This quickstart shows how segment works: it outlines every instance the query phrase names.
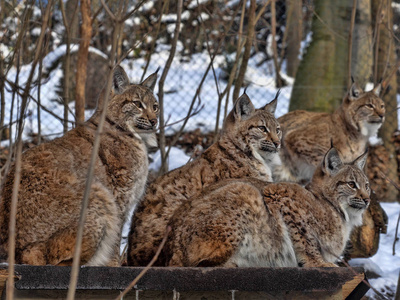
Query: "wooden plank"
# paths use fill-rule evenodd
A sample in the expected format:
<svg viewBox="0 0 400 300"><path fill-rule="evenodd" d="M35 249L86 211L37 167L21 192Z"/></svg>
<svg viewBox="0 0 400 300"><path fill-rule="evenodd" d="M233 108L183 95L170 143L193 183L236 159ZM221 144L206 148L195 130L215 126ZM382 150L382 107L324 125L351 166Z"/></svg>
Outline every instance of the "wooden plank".
<svg viewBox="0 0 400 300"><path fill-rule="evenodd" d="M360 274L355 275L353 279L345 283L342 288L343 298L344 299L346 299L356 288L365 278L365 274L364 273L360 273Z"/></svg>

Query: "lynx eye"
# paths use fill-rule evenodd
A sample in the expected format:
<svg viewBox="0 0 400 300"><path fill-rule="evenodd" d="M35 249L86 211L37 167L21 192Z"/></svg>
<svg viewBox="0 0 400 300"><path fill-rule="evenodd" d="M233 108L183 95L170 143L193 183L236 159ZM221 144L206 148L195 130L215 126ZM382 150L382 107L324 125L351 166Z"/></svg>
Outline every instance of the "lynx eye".
<svg viewBox="0 0 400 300"><path fill-rule="evenodd" d="M375 107L371 104L366 104L365 106L370 109L373 109Z"/></svg>
<svg viewBox="0 0 400 300"><path fill-rule="evenodd" d="M266 127L264 126L258 126L258 128L259 130L264 132L268 132Z"/></svg>
<svg viewBox="0 0 400 300"><path fill-rule="evenodd" d="M141 108L139 109L143 108L143 106L141 102L139 101L134 101L133 103L139 108Z"/></svg>
<svg viewBox="0 0 400 300"><path fill-rule="evenodd" d="M356 183L353 181L349 181L351 182L347 182L348 186L353 189L357 188L356 187Z"/></svg>
<svg viewBox="0 0 400 300"><path fill-rule="evenodd" d="M153 107L153 109L155 112L158 111L159 107L157 104L154 104Z"/></svg>
<svg viewBox="0 0 400 300"><path fill-rule="evenodd" d="M282 131L281 130L278 126L276 129L276 133L278 134Z"/></svg>
<svg viewBox="0 0 400 300"><path fill-rule="evenodd" d="M365 186L366 190L369 190L370 188L368 183L366 183Z"/></svg>

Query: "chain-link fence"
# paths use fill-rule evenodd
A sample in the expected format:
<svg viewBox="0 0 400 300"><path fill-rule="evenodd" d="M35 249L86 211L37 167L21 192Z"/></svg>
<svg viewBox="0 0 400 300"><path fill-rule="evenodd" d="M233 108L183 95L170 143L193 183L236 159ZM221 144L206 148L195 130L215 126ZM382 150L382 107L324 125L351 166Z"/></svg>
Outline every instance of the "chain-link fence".
<svg viewBox="0 0 400 300"><path fill-rule="evenodd" d="M330 112L338 106L348 87L350 74L362 86L369 89L382 78L385 86L384 98L386 102L387 117L382 136L388 157L394 156L394 149L386 145L397 126L397 61L399 29L397 23L400 11L398 1L357 1L357 10L349 3L345 10L337 8L335 1L255 1L254 19L251 19L251 1L226 0L212 1L184 1L181 17L181 28L176 53L168 73L164 87L165 99L165 117L167 121L167 134L172 134L178 130L186 116L193 100L195 115L188 120L186 130L200 129L204 132L212 132L221 127L225 115L231 109L236 85L240 84L242 94L244 87L257 108L274 99L277 90L281 89L276 116L284 115L295 102L302 102L292 96L292 89L310 90L319 88L329 90L336 102L330 108ZM0 46L2 77L1 91L2 107L2 137L14 139L16 132L15 125L20 113L20 100L30 74L41 32L45 29L43 48L38 57L36 69L33 74L29 102L25 116L24 138L38 137L48 139L62 135L66 124L71 128L75 120L75 89L78 51L82 33L82 18L78 0L54 2L50 15L49 26L42 27L46 7L51 1L16 2L9 0L1 2L1 18ZM120 10L127 16L117 42L118 58L124 58L121 63L133 82L139 82L159 67L164 70L171 48L177 17L177 6L175 2L154 0L145 2L109 1L111 12ZM85 103L86 108L85 117L89 117L96 106L96 100L105 83L109 67L110 47L115 24L99 1L93 1L90 13L92 31L88 58ZM327 53L323 60L330 60L329 54L342 57L336 60L334 74L323 84L316 85L312 82L300 84L303 75L295 74L305 63L306 53L312 50L311 44L320 35L325 35L331 39L336 50L324 49ZM254 32L248 59L245 55L247 37L251 34L249 22L254 22ZM238 74L245 61L247 65L244 77L240 79ZM394 180L398 173L388 173L386 169L382 172ZM70 61L67 67L66 54L70 52ZM195 98L198 88L201 92Z"/></svg>

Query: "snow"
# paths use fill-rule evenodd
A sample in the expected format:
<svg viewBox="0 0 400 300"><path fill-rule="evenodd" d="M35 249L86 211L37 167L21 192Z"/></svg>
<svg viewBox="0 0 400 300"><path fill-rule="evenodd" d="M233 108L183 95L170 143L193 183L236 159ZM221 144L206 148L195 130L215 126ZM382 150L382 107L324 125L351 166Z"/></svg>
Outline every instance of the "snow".
<svg viewBox="0 0 400 300"><path fill-rule="evenodd" d="M182 44L179 44L176 55L169 71L164 87L165 114L169 124L185 118L191 102L200 81L210 61L209 55L205 52L192 55L191 60L181 57ZM394 237L394 229L400 209L400 204L394 203L381 203L389 217L388 234L382 234L378 253L373 258L353 260L352 265L361 264L367 269L372 270L383 277L368 280L374 287L381 291L387 289L396 290L398 276L400 269L400 245L398 241L395 257L391 254ZM276 93L274 68L271 62L262 62L263 55L254 55L249 62L245 82L249 85L246 92L256 107L260 107L271 101ZM193 130L200 127L202 131L214 130L218 103L218 96L214 78L211 71L206 77L200 93L201 104L205 107L195 116L188 120L186 130ZM41 88L41 104L59 116L63 116L63 106L51 100L57 98L54 88L58 83L62 73L60 66L51 71ZM62 122L42 109L42 134L54 137L62 135ZM158 44L155 52L152 56L146 77L154 72L159 66L163 67L169 55L170 46ZM290 86L282 87L275 115L278 117L288 112L289 101L292 88L293 79L282 73L282 75ZM124 60L122 65L133 82L139 82L146 62L143 58L132 60ZM38 125L37 118L37 104L30 99L27 110L31 114L25 121L25 126L23 138L28 139L30 133L36 133ZM169 169L174 169L188 162L190 158L181 150L177 148L172 148L169 158ZM220 91L226 88L226 82L220 79L224 72L226 58L218 55L213 62ZM60 46L44 58L43 65L45 70L49 69L58 58L65 53L65 46ZM21 66L20 75L20 85L24 84L31 69L31 65ZM158 151L153 156L153 162L149 167L156 170L160 165L160 155ZM19 112L20 100L17 96L12 117L15 122ZM11 92L6 92L6 112L10 112L12 96ZM6 76L11 82L15 82L16 69L12 68ZM166 128L168 134L174 133L181 127L181 123ZM220 120L223 119L226 99L222 98ZM6 113L5 125L11 121L11 113ZM124 228L123 236L127 236L129 228L128 222ZM35 86L32 90L32 94L37 99L37 89ZM232 100L229 98L227 110L232 109ZM106 55L91 47L91 51L95 51L106 58ZM77 51L78 47L72 44L71 51ZM69 107L74 111L74 103L72 102ZM91 112L87 111L86 118L90 117ZM73 115L69 113L69 120L73 120ZM16 129L14 124L12 131L15 135ZM154 93L158 95L158 84ZM1 145L6 145L8 141L4 141ZM163 70L159 70L159 77ZM374 292L369 291L370 296ZM221 120L219 126L223 125ZM234 55L230 58L234 60Z"/></svg>
<svg viewBox="0 0 400 300"><path fill-rule="evenodd" d="M386 234L380 234L380 238L378 251L372 258L363 258L353 259L349 262L351 266L362 266L366 270L382 276L378 278L369 279L369 284L382 293L389 290L396 292L396 289L400 272L400 242L398 238L395 245L396 248L395 255L392 254L392 249L395 238L395 234L397 219L400 213L400 203L380 203L382 207L385 211L388 217L388 226ZM371 297L375 296L375 292L371 288L366 295Z"/></svg>

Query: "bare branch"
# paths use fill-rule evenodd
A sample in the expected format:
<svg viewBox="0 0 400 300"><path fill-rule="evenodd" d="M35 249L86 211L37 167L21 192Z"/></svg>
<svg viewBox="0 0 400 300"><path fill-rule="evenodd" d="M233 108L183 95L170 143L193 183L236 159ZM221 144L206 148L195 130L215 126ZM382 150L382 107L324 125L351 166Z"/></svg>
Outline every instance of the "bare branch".
<svg viewBox="0 0 400 300"><path fill-rule="evenodd" d="M49 0L43 18L40 35L37 42L35 55L31 67L30 73L22 96L22 100L19 123L18 124L16 160L16 166L10 215L8 250L8 269L9 275L7 283L7 299L14 299L14 286L15 242L16 211L17 206L19 182L20 182L20 178L22 147L22 143L23 121L30 91L30 89L35 71L42 50L44 38L50 17L53 1L54 0Z"/></svg>
<svg viewBox="0 0 400 300"><path fill-rule="evenodd" d="M120 19L120 22L124 22L136 12L144 3L148 1L149 0L141 0L133 9Z"/></svg>
<svg viewBox="0 0 400 300"><path fill-rule="evenodd" d="M105 2L104 0L101 0L102 5L109 16L114 22L118 20L117 19L108 6Z"/></svg>
<svg viewBox="0 0 400 300"><path fill-rule="evenodd" d="M146 73L151 60L151 56L154 51L157 40L157 38L159 34L161 26L162 17L168 6L169 2L169 0L165 0L164 2L163 0L163 4L159 18L156 25L156 29L154 33L153 38L150 49L149 50L147 53L146 58L146 64L143 71L140 81L141 83L144 79L144 77Z"/></svg>
<svg viewBox="0 0 400 300"><path fill-rule="evenodd" d="M351 21L348 39L348 46L349 44L348 51L348 79L347 77L348 82L347 89L350 89L352 83L351 76L352 76L351 71L352 54L353 38L352 40L355 22L355 18L357 7L357 0L353 0L353 4L351 17Z"/></svg>
<svg viewBox="0 0 400 300"><path fill-rule="evenodd" d="M177 9L177 17L176 24L174 32L174 37L172 41L171 46L170 53L163 71L159 81L159 90L158 94L160 109L160 123L163 127L164 124L164 83L175 55L178 40L180 31L181 20L182 8L183 0L178 0ZM160 142L161 161L162 160L160 171L161 174L167 172L167 154L165 151L165 133L164 129L165 128L161 127L159 136Z"/></svg>
<svg viewBox="0 0 400 300"><path fill-rule="evenodd" d="M86 218L89 197L94 175L94 169L100 145L100 139L105 121L110 92L111 92L112 78L115 65L116 52L119 32L122 24L117 21L114 28L110 59L111 65L111 69L108 75L104 96L104 99L97 130L95 136L92 153L89 166L84 194L81 206L81 213L79 219L78 231L75 245L73 263L71 273L70 283L67 298L68 300L72 300L75 298L75 294L79 271L84 226ZM104 0L101 1L104 3Z"/></svg>

